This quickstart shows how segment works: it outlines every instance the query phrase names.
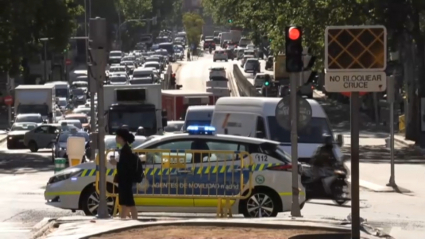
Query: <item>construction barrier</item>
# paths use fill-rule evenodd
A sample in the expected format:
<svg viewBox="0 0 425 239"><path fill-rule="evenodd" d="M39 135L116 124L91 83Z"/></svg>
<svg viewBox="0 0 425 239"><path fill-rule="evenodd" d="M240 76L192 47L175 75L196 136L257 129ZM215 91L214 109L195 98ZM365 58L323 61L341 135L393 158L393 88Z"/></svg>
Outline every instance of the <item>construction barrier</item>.
<svg viewBox="0 0 425 239"><path fill-rule="evenodd" d="M231 207L235 200L247 199L253 190L252 174L254 170L254 163L252 158L249 153L236 151L200 150L172 150L144 149L132 151L138 154L141 161L144 162L145 176L142 182L134 186L133 189L136 206L158 206L159 202L162 206L174 206L188 204L203 207L217 207L217 217L232 216ZM107 197L111 197L115 198L115 206L113 216L117 214L117 208L118 204L116 187L113 187L112 192L107 192ZM114 175L116 174L116 169L108 167L107 172L107 182L112 183ZM96 189L99 194L99 173L96 169ZM108 161L108 155L116 155L118 152L110 151L105 154ZM97 156L96 163L98 169L99 158Z"/></svg>

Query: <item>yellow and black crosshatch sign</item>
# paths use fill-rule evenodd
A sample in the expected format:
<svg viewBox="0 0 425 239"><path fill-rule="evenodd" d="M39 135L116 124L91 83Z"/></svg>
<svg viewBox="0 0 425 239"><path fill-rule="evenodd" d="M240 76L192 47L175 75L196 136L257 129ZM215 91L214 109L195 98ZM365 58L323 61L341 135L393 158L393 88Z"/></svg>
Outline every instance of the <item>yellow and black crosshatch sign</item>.
<svg viewBox="0 0 425 239"><path fill-rule="evenodd" d="M327 71L382 71L386 69L387 45L387 34L385 26L330 26L326 28L325 39L325 67Z"/></svg>

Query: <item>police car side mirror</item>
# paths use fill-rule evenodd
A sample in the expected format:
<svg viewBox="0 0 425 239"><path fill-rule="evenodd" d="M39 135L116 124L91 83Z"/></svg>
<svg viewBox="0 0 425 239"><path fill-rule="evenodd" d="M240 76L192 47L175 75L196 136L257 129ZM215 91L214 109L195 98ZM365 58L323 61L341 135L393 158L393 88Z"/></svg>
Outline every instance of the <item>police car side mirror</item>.
<svg viewBox="0 0 425 239"><path fill-rule="evenodd" d="M344 142L343 137L343 135L342 134L338 134L337 137L336 142L339 147L342 147L344 143L343 140Z"/></svg>

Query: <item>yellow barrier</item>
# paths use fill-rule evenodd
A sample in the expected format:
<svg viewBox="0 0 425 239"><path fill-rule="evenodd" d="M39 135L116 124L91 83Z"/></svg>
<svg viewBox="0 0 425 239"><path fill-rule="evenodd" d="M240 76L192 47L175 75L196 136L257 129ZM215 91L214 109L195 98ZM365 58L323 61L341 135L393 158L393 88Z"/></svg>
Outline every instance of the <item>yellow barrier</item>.
<svg viewBox="0 0 425 239"><path fill-rule="evenodd" d="M246 152L233 151L191 150L170 150L144 149L142 150L133 150L144 163L145 175L142 183L136 185L133 189L136 206L180 206L217 207L217 216L221 217L232 216L231 207L236 200L241 199L246 199L251 194L253 186L252 179L253 167L254 163L251 156ZM107 197L112 197L116 198L113 216L117 213L118 198L115 186L111 192L107 192ZM112 183L113 177L116 173L116 169L107 169L107 181ZM96 189L99 194L99 172L96 170ZM106 153L108 161L108 155L114 154L113 150ZM98 169L99 158L96 157L96 164Z"/></svg>
<svg viewBox="0 0 425 239"><path fill-rule="evenodd" d="M406 127L405 124L405 115L400 115L399 118L399 132L405 132Z"/></svg>

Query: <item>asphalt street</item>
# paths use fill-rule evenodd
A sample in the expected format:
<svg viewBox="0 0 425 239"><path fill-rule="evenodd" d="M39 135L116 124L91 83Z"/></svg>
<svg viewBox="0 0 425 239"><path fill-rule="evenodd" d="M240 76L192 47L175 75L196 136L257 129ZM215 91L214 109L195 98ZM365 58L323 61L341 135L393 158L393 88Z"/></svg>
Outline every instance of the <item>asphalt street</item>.
<svg viewBox="0 0 425 239"><path fill-rule="evenodd" d="M43 193L47 181L53 174L53 165L51 162L51 151L43 151L36 153L32 153L28 150L7 150L5 141L0 144L0 182L3 191L0 200L0 206L2 209L0 216L0 238L8 239L29 238L31 229L33 226L45 217L56 217L73 215L70 211L66 211L45 205ZM1 140L6 135L0 135Z"/></svg>
<svg viewBox="0 0 425 239"><path fill-rule="evenodd" d="M36 153L32 153L28 150L7 150L5 142L0 144L0 182L3 186L3 193L0 202L3 212L0 217L0 239L28 238L31 228L39 221L45 217L57 217L82 214L54 208L46 205L43 196L43 191L47 181L54 173L49 151L43 151ZM413 191L407 194L395 193L378 193L362 189L360 194L361 202L361 216L367 220L371 225L383 228L387 232L393 231L414 232L421 233L425 239L425 218L422 210L425 205L425 191L418 182L425 177L425 165L419 161L419 163L400 163L396 164L397 179L401 186ZM383 148L385 132L372 132L363 130L361 140L363 147L360 166L362 179L381 184L385 184L389 176L389 165L388 152ZM230 81L229 85L232 90L232 68L236 61L214 63L210 54L206 53L205 56L191 62L183 61L179 70L177 78L179 84L183 84L183 90L205 91L208 74L208 69L212 66L223 66L227 69ZM350 213L350 203L339 207L331 201L321 200L314 200L307 203L302 211L304 218L317 218L345 220ZM186 217L215 217L215 215L204 215L160 213L150 214L142 213L143 216ZM397 154L398 160L404 160L403 155L407 155L408 158L423 157L413 153L404 145L399 144L396 149L401 153ZM332 114L333 103L321 98L321 94L315 94L319 101L323 104L328 115ZM338 128L339 132L346 134L343 151L349 158L349 137L346 129ZM280 213L278 217L289 217L290 213ZM344 108L338 108L341 114L347 114Z"/></svg>

